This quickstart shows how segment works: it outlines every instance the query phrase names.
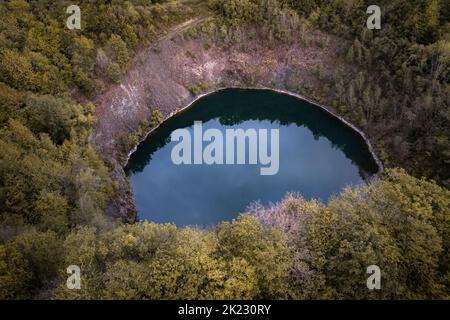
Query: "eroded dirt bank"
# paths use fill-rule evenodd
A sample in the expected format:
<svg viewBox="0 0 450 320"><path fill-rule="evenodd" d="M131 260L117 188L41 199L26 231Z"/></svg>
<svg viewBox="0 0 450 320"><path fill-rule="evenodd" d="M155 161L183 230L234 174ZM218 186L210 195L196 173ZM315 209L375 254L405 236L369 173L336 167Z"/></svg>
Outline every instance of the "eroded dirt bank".
<svg viewBox="0 0 450 320"><path fill-rule="evenodd" d="M316 75L318 69L331 69L336 60L336 53L339 47L338 40L317 32L311 36L319 40L323 45L305 45L301 40L290 44L280 43L269 45L260 38L252 36L238 44L226 45L217 40L194 39L185 35L186 25L180 28L176 28L165 37L151 47L139 52L134 59L129 70L118 85L111 86L107 91L95 99L97 122L92 140L97 149L113 166L113 179L118 182L119 189L107 210L109 216L132 222L135 218L134 200L128 180L123 169L126 159L126 152L121 146L121 141L138 128L143 119L149 119L153 110L160 110L166 118L180 110L196 98L189 89L199 85L203 82L208 83L208 93L224 87L242 87L271 88L279 90L286 90L302 94L301 89L318 80Z"/></svg>

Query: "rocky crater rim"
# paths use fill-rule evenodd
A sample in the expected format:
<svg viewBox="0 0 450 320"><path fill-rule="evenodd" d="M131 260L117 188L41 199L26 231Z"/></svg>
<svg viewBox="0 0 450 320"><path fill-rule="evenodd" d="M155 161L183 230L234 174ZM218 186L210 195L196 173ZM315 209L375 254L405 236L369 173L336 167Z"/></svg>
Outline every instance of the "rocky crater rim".
<svg viewBox="0 0 450 320"><path fill-rule="evenodd" d="M305 44L299 40L289 44L283 43L271 48L260 40L262 36L244 38L245 47L235 43L224 44L214 36L203 38L184 37L184 32L192 27L192 23L182 28L174 28L169 35L158 40L154 44L139 51L133 59L128 70L122 77L120 83L112 85L93 100L96 107L95 115L97 119L91 141L97 150L112 166L112 179L118 183L119 187L106 211L108 216L126 221L134 221L136 217L133 191L125 171L131 155L136 151L138 147L159 125L145 130L139 140L129 143L128 136L138 130L144 119L151 119L152 111L157 110L163 114L163 123L175 115L187 109L200 99L208 95L227 89L238 89L269 90L289 95L317 106L344 123L361 136L378 167L378 173L368 176L367 180L376 179L383 171L383 166L367 137L369 133L363 131L338 114L331 108L307 98L314 88L322 84L315 74L319 65L325 70L333 70L343 43L339 38L312 29L308 34L310 38L328 44L324 47ZM209 88L199 95L193 98L190 88L203 82L207 83ZM205 41L209 46L205 47Z"/></svg>

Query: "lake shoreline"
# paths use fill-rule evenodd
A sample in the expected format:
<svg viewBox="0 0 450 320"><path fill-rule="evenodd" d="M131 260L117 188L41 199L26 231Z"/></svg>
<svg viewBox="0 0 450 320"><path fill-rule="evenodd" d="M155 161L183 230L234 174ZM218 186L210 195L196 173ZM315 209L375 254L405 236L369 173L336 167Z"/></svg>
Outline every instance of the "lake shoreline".
<svg viewBox="0 0 450 320"><path fill-rule="evenodd" d="M304 99L276 90L265 88L223 88L210 92L206 92L167 117L160 125L147 131L135 153L130 152L126 172L136 195L135 199L139 220L150 220L159 223L173 222L179 226L215 223L235 219L234 213L244 212L249 204L257 200L267 203L277 202L288 192L298 192L308 199L315 199L326 204L332 195L338 194L347 186L368 185L380 171L365 140L354 128L336 117ZM181 163L193 164L192 152L184 148L180 159L180 140L172 135L177 129L186 131L187 137L183 138L183 147L192 148L192 140L198 147L202 145L197 138L202 130L197 128L199 121L206 124L205 128L222 132L233 130L254 130L259 128L280 130L282 148L277 147L275 165L280 174L269 179L261 178L261 172L257 173L258 168L240 167L210 166L211 162L203 166L177 166ZM221 140L221 145L236 151L232 140L227 144L216 136L213 141ZM227 149L220 153L220 164L226 164L222 154L229 154ZM249 151L238 149L247 154L240 159L250 159ZM228 201L221 198L224 194L228 195ZM195 164L202 164L197 156ZM192 181L197 181L193 192ZM279 158L283 159L279 169ZM203 145L211 138L205 138Z"/></svg>
<svg viewBox="0 0 450 320"><path fill-rule="evenodd" d="M318 84L319 80L315 74L318 65L331 67L335 64L338 48L342 47L342 40L316 30L310 30L311 36L329 44L326 48L308 45L299 40L288 45L281 43L275 48L268 48L260 41L260 37L248 39L246 49L233 44L226 46L211 38L212 44L206 48L202 45L204 40L181 36L184 32L177 32L170 37L161 39L150 46L139 51L130 63L130 67L119 83L111 86L92 100L96 107L95 115L97 119L90 141L112 168L112 178L119 187L112 197L106 209L106 215L113 221L117 219L129 222L135 221L136 215L134 196L125 171L130 156L137 148L158 126L148 129L136 145L124 147L123 142L138 129L143 120L150 120L153 111L158 110L163 114L164 121L188 108L199 99L216 92L227 89L266 89L288 94L317 106L339 120L344 120L334 112L310 99L294 92L302 92L311 96L310 88ZM383 167L372 145L356 126L351 125L361 136L382 173ZM207 83L209 88L205 93L193 97L190 89L202 83ZM266 63L270 57L271 64ZM157 51L152 49L158 47Z"/></svg>
<svg viewBox="0 0 450 320"><path fill-rule="evenodd" d="M149 129L138 142L127 154L123 166L124 170L126 168L133 153L135 153L138 148L149 136L152 133L158 129L162 125L169 120L187 110L200 100L205 97L218 93L222 91L234 89L239 90L257 90L277 92L278 93L287 95L309 103L314 106L319 108L336 119L340 121L357 133L363 140L367 148L378 168L378 171L370 177L370 181L381 176L384 170L384 167L381 161L376 154L370 141L366 136L363 131L347 120L334 112L328 107L314 101L307 97L285 90L266 87L240 87L223 87L200 94L184 106L173 111L156 126Z"/></svg>

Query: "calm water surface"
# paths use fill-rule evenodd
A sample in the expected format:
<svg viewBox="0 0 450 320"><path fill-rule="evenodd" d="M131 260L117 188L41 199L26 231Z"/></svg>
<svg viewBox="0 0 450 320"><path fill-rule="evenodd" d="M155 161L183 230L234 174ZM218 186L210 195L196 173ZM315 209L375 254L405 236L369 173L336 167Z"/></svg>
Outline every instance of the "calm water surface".
<svg viewBox="0 0 450 320"><path fill-rule="evenodd" d="M257 200L264 204L280 200L288 192L296 192L308 199L313 198L325 201L348 185L355 185L363 182L363 178L375 173L378 168L362 138L350 128L319 108L297 98L267 90L247 90L229 89L202 98L185 111L166 122L155 131L142 143L131 157L126 169L131 181L135 196L140 220L147 220L160 223L172 222L179 226L193 225L208 226L234 218L252 202ZM193 134L193 121L203 121L203 131L209 128L220 129L225 137L225 129L237 128L246 129L279 129L279 171L275 176L260 176L260 165L176 165L172 163L171 156L172 147L179 142L170 142L170 133L179 128L186 128Z"/></svg>

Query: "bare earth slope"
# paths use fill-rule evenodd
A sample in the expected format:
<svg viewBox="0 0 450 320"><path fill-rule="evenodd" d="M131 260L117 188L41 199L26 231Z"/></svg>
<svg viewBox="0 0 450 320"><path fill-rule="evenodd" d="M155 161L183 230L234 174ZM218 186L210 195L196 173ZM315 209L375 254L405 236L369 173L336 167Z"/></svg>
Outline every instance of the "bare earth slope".
<svg viewBox="0 0 450 320"><path fill-rule="evenodd" d="M332 65L336 61L335 50L337 46L337 40L319 33L312 35L315 40L319 39L325 46L305 46L300 41L289 44L278 44L271 46L254 36L238 45L225 45L216 40L193 38L185 35L187 30L201 23L204 19L192 19L174 28L154 45L139 52L135 57L128 72L123 76L120 84L114 85L95 99L97 122L92 140L97 149L111 162L114 168L113 178L119 183L120 190L111 203L108 213L111 217L124 219L129 221L134 219L134 210L133 199L129 184L122 169L124 156L120 149L120 141L134 131L144 119L148 119L154 109L160 110L166 118L176 112L195 98L188 89L195 85L199 85L204 81L208 83L210 92L222 87L268 87L277 89L294 91L316 80L315 74L320 65L322 69Z"/></svg>

